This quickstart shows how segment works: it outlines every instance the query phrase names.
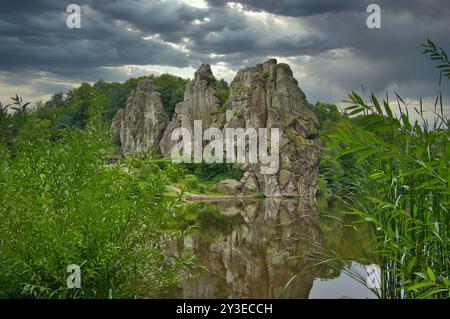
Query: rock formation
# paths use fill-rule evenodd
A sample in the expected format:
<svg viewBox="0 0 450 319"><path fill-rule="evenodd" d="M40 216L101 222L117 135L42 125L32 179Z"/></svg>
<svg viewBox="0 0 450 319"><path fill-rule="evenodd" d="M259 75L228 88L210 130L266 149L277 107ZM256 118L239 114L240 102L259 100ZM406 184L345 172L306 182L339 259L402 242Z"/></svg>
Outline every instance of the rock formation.
<svg viewBox="0 0 450 319"><path fill-rule="evenodd" d="M163 156L170 156L171 149L175 142L171 140L171 134L175 128L183 127L192 130L194 120L202 120L204 130L210 127L222 128L268 128L280 128L280 160L278 172L270 175L260 174L260 164L244 164L245 174L241 181L245 193L263 192L268 196L314 196L318 177L318 167L320 156L318 120L309 108L305 97L287 64L279 63L273 58L262 64L240 70L231 84L229 97L226 107L234 116L226 119L225 113L221 112L219 101L216 95L216 81L208 64L202 64L195 74L194 79L187 84L183 101L177 104L172 120L168 124L164 115L161 102L152 82L148 80L141 81L135 94L130 97L126 108L119 111L113 120L112 128L120 137L123 154L137 153L152 148L159 150Z"/></svg>
<svg viewBox="0 0 450 319"><path fill-rule="evenodd" d="M289 66L283 63L279 63L273 58L264 63L244 69L238 72L230 87L230 96L228 102L228 108L238 115L224 125L228 127L279 128L282 134L280 142L280 166L278 172L272 175L261 175L258 163L245 166L246 173L242 180L245 189L249 192L261 191L270 196L314 196L318 175L318 166L320 158L319 137L319 123L314 113L310 110L305 96L299 87Z"/></svg>
<svg viewBox="0 0 450 319"><path fill-rule="evenodd" d="M158 152L158 143L160 140L163 132L167 125L168 119L164 112L160 96L153 81L145 79L138 82L137 90L128 98L126 107L118 111L112 121L111 128L114 136L119 139L123 155L144 153L152 149Z"/></svg>
<svg viewBox="0 0 450 319"><path fill-rule="evenodd" d="M171 141L171 135L173 130L180 127L187 128L192 132L194 120L202 120L203 128L215 127L219 127L223 126L222 119L224 118L218 112L220 106L219 101L216 95L216 81L208 64L202 64L199 69L195 72L194 79L186 85L183 102L177 104L173 118L165 130L162 138L159 144L161 151L164 156L170 156L172 147L175 142Z"/></svg>
<svg viewBox="0 0 450 319"><path fill-rule="evenodd" d="M239 181L232 179L227 179L220 181L218 185L218 190L223 193L228 194L236 195L237 194L242 193L242 185Z"/></svg>

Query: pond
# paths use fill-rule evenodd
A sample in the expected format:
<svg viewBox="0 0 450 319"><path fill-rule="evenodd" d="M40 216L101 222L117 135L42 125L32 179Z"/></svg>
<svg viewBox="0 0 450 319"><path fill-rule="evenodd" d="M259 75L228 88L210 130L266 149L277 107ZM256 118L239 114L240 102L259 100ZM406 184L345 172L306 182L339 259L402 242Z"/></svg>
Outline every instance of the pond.
<svg viewBox="0 0 450 319"><path fill-rule="evenodd" d="M374 257L371 253L371 241L367 226L363 224L352 224L340 211L339 207L334 208L322 207L313 201L264 199L265 200L245 200L197 202L188 207L192 214L196 227L178 243L176 250L186 249L196 256L197 269L194 275L179 286L164 293L163 297L176 298L363 298L375 298L374 294L362 284L352 278L352 273L366 274L364 266L373 262ZM343 259L330 265L323 260L337 256Z"/></svg>

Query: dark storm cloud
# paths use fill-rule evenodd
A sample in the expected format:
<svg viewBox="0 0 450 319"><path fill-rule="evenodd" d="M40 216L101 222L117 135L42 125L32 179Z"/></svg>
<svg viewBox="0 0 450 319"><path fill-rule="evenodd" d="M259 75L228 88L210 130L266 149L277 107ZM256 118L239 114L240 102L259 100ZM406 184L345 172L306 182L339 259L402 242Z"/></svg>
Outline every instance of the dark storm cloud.
<svg viewBox="0 0 450 319"><path fill-rule="evenodd" d="M443 12L449 12L450 2L445 1L434 1L435 7L430 6L433 2L421 2L422 6L416 1L409 1L410 6L404 6L404 11L397 1L386 3L379 1L382 9L382 28L375 30L368 29L365 25L366 14L360 14L352 12L343 12L308 17L303 19L317 31L328 36L326 42L335 48L348 48L352 55L353 59L335 59L341 63L346 63L346 68L339 69L339 73L330 72L329 65L317 66L314 71L316 76L333 78L346 91L357 88L358 84L362 84L374 91L381 93L388 87L398 88L401 93L415 99L428 94L435 94L438 74L433 65L423 54L420 45L430 38L440 45L450 50L450 42L448 24L449 14L443 16ZM364 73L359 72L355 65L355 60L364 63Z"/></svg>
<svg viewBox="0 0 450 319"><path fill-rule="evenodd" d="M407 11L417 15L436 16L442 16L450 10L449 0L380 0L376 1L372 0L280 0L276 1L270 0L208 0L208 3L216 7L223 7L228 3L237 2L241 4L248 10L264 11L280 15L295 17L303 17L327 13L348 12L359 12L364 11L369 4L375 3L383 6L387 6L393 11Z"/></svg>
<svg viewBox="0 0 450 319"><path fill-rule="evenodd" d="M82 7L82 29L70 29L66 27L65 3L48 0L44 1L3 1L1 5L3 9L0 13L0 70L9 71L32 70L42 70L51 72L59 76L75 77L91 72L94 77L96 68L104 66L117 66L129 64L146 65L150 64L186 67L192 62L192 58L172 45L181 42L183 38L189 38L195 47L207 33L224 31L237 32L247 27L247 19L241 14L237 14L226 8L200 9L176 2L126 0L122 1L76 1ZM231 46L240 44L231 37L218 44ZM192 56L198 60L211 61L207 56L192 51ZM157 34L159 39L142 39ZM201 25L194 24L201 21ZM243 35L244 41L248 39Z"/></svg>
<svg viewBox="0 0 450 319"><path fill-rule="evenodd" d="M187 66L188 60L185 54L164 43L152 40L143 40L144 33L140 30L127 31L127 20L108 20L102 11L97 11L87 6L82 8L82 29L70 29L66 27L65 4L61 2L57 6L55 1L29 1L25 2L11 1L4 1L0 15L0 69L12 71L20 69L36 69L53 72L58 75L70 76L82 69L94 69L101 66L117 66L127 64L158 64L162 65ZM80 6L87 3L80 2Z"/></svg>
<svg viewBox="0 0 450 319"><path fill-rule="evenodd" d="M74 82L93 81L101 77L107 80L123 80L127 75L114 67L129 65L154 65L184 67L197 67L201 62L220 63L233 70L262 61L272 56L286 57L298 74L304 74L303 85L313 99L342 99L339 93L357 88L362 83L380 92L387 87L396 87L414 93L432 90L436 77L436 72L421 54L420 44L429 37L450 50L448 23L450 16L450 1L444 0L380 0L376 1L360 0L284 0L280 1L258 0L238 0L232 1L208 0L209 7L196 8L180 1L98 0L73 1L82 6L82 28L78 30L66 28L64 11L68 3L48 0L36 1L0 1L0 70L14 76L4 76L1 81L17 81L28 72L34 77L40 71L48 72L57 78ZM372 31L366 27L366 6L374 1L382 7L382 29ZM243 7L236 6L238 1Z"/></svg>
<svg viewBox="0 0 450 319"><path fill-rule="evenodd" d="M102 1L92 1L90 7L98 12L101 12L106 18L110 19L126 21L131 23L143 32L160 34L164 36L180 33L185 30L191 27L191 22L197 19L201 20L208 15L207 11L194 8L184 4L168 4L167 2L153 1L135 1L131 0L117 1Z"/></svg>
<svg viewBox="0 0 450 319"><path fill-rule="evenodd" d="M238 1L216 0L207 0L213 6L221 7L231 2L238 2L248 9L266 11L276 14L296 17L301 16L306 16L330 12L336 12L340 11L353 10L361 4L361 0L342 0L338 1L334 0L325 0L321 1L313 0L281 0L277 1L269 0L242 0Z"/></svg>
<svg viewBox="0 0 450 319"><path fill-rule="evenodd" d="M322 97L331 98L331 87L339 87L343 93L358 88L362 84L374 91L381 93L387 88L394 88L414 99L435 93L438 74L431 63L422 55L420 46L427 38L431 38L442 46L450 50L450 35L448 24L450 17L450 0L433 0L429 1L415 0L369 0L345 0L341 1L291 0L274 1L264 0L239 0L245 9L256 12L267 12L288 17L296 17L313 31L308 37L299 39L291 39L282 35L273 41L268 41L269 47L253 45L254 52L291 57L307 55L312 56L317 63L296 59L289 60L299 62L299 70L308 73L308 81L304 84L311 89L313 98L318 100ZM366 22L368 15L366 11L367 5L373 3L380 4L382 16L382 28L375 30L367 29ZM227 3L236 1L209 0L210 5L223 8ZM334 49L344 49L344 57L327 53ZM241 53L237 57L246 58L245 49ZM252 39L258 38L258 34L253 34ZM322 87L317 87L322 82Z"/></svg>

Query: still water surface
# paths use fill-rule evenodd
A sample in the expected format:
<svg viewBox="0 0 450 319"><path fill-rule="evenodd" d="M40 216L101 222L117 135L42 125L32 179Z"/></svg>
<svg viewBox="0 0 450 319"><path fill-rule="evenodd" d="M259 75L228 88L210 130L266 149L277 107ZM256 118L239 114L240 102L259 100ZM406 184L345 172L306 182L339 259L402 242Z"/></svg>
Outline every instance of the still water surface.
<svg viewBox="0 0 450 319"><path fill-rule="evenodd" d="M375 298L371 291L348 275L348 271L356 271L365 274L364 265L370 264L374 257L370 255L370 240L366 225L353 225L339 213L339 209L319 208L316 203L303 200L282 200L266 199L261 201L251 200L225 201L194 203L190 208L195 215L197 227L182 239L177 249L188 249L195 255L198 268L196 275L184 282L178 287L165 293L165 297L180 298ZM336 254L346 259L344 263L332 267L313 258L320 254L324 260L323 255Z"/></svg>

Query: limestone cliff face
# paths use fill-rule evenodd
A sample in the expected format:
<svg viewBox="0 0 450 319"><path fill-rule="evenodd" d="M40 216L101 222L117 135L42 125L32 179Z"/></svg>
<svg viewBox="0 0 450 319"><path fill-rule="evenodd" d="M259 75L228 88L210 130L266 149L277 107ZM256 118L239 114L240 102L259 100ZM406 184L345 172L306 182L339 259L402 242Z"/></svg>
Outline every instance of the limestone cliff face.
<svg viewBox="0 0 450 319"><path fill-rule="evenodd" d="M244 69L238 72L230 87L230 96L228 102L228 106L236 116L224 125L228 127L279 128L282 135L280 141L280 166L277 173L270 175L261 175L260 170L260 164L250 164L246 166L246 173L242 180L245 189L250 192L260 191L270 196L314 196L318 175L318 167L320 158L319 137L319 123L314 113L310 110L305 96L299 87L288 64L279 63L273 58L264 63Z"/></svg>
<svg viewBox="0 0 450 319"><path fill-rule="evenodd" d="M207 64L202 64L199 69L195 72L194 79L186 85L183 102L177 104L173 118L165 130L162 138L159 144L162 154L170 157L171 149L175 142L171 141L171 135L173 130L180 127L187 128L192 132L194 120L202 120L203 130L212 127L220 127L224 125L221 122L221 116L217 114L220 106L219 101L216 95L216 80L212 73L210 66Z"/></svg>
<svg viewBox="0 0 450 319"><path fill-rule="evenodd" d="M136 92L129 97L125 108L119 110L112 121L111 127L113 134L120 140L121 150L124 155L144 153L152 149L158 151L158 143L167 124L168 120L164 112L162 103L159 94L156 90L155 84L150 80L139 80Z"/></svg>

